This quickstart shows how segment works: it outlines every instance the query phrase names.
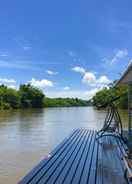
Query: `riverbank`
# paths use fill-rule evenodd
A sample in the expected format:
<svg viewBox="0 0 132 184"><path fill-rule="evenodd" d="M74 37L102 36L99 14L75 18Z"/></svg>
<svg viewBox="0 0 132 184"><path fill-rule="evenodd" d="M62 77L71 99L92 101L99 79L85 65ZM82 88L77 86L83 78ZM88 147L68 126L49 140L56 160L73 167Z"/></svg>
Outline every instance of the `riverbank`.
<svg viewBox="0 0 132 184"><path fill-rule="evenodd" d="M54 107L65 107L82 106L88 106L91 104L90 101L88 101L76 98L50 98L46 97L42 90L39 89L29 84L22 84L24 85L20 85L19 89L14 89L4 85L0 85L0 109L18 109L35 108Z"/></svg>

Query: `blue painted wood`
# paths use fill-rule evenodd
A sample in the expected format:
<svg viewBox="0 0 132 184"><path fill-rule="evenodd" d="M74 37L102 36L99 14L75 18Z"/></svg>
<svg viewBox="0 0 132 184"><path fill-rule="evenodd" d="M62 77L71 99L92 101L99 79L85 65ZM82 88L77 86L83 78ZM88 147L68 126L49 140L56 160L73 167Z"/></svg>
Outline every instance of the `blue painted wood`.
<svg viewBox="0 0 132 184"><path fill-rule="evenodd" d="M82 138L81 140L81 144L78 144L77 148L75 149L74 150L74 155L73 153L66 157L65 162L66 163L62 163L59 168L59 172L58 173L58 168L54 173L50 179L48 183L55 183L55 182L59 183L63 183L66 178L67 175L70 171L74 163L76 162L76 166L77 164L77 157L79 160L79 156L77 155L81 155L78 153L81 153L79 152L83 150L79 148L83 147L81 146L85 147L84 141L82 145ZM87 132L86 136L85 138L87 142L89 140L90 132ZM75 168L75 165L74 166Z"/></svg>
<svg viewBox="0 0 132 184"><path fill-rule="evenodd" d="M74 130L76 131L74 132L59 145L55 148L56 149L52 151L49 155L51 155L51 156L48 160L47 158L43 160L34 168L33 169L29 174L22 179L23 180L19 182L19 184L24 183L24 184L29 183L37 176L38 173L39 175L39 171L40 173L43 168L44 170L44 168L48 162L52 163L53 159L56 157L57 153L59 158L59 156L65 148L70 142L72 139L73 138L74 138L79 135L77 134L79 133L83 130L81 129L76 129L78 130Z"/></svg>
<svg viewBox="0 0 132 184"><path fill-rule="evenodd" d="M80 178L80 182L81 184L85 184L88 183L89 178L91 169L91 166L93 154L95 142L95 131L94 134L93 134L89 150L87 154L87 157L85 161L85 165L82 171L82 177ZM94 181L94 178L93 179Z"/></svg>
<svg viewBox="0 0 132 184"><path fill-rule="evenodd" d="M78 150L76 151L78 152L81 146L81 142L82 138L84 142L85 141L87 133L87 131L84 132L79 136L78 137L73 143L74 144L70 144L70 145L66 151L62 154L54 165L52 165L51 169L47 172L49 173L46 173L45 177L41 177L38 183L40 184L41 183L48 183L48 181L53 174L56 170L62 163L63 161L64 163L64 159L70 160L69 159L69 158L74 152L74 151Z"/></svg>
<svg viewBox="0 0 132 184"><path fill-rule="evenodd" d="M75 152L75 153L72 164L67 175L66 176L64 181L63 179L63 182L68 184L71 183L72 183L74 177L78 166L78 164L83 153L83 151L85 148L87 141L87 137L85 137L85 139L80 142L80 148L78 152Z"/></svg>
<svg viewBox="0 0 132 184"><path fill-rule="evenodd" d="M73 178L72 182L77 184L80 183L84 183L84 181L81 181L82 175L86 165L85 164L88 157L89 152L90 148L93 138L94 133L92 130L90 133L90 136L88 140L87 139L87 143L83 152L81 153L83 153L79 162L78 161L78 165L76 169L76 172Z"/></svg>
<svg viewBox="0 0 132 184"><path fill-rule="evenodd" d="M103 137L101 140L101 144L96 141L96 131L84 129L77 129L51 152L49 158L45 159L41 162L26 176L18 184L107 184L125 184L126 182L123 177L124 171L124 167L123 162L121 158L125 152L123 143L118 140L114 137Z"/></svg>

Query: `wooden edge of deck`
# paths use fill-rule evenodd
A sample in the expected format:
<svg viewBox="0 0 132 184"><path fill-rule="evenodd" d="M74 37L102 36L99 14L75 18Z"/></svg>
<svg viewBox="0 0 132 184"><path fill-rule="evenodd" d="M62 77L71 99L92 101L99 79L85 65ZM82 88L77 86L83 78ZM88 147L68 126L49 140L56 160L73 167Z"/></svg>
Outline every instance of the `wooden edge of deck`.
<svg viewBox="0 0 132 184"><path fill-rule="evenodd" d="M38 183L41 184L60 183L58 184L64 183L68 184L72 183L77 184L95 184L93 183L102 184L106 182L110 184L112 179L115 184L118 184L121 180L121 184L125 184L124 173L124 168L123 163L121 158L125 152L125 145L122 146L123 143L118 140L118 142L115 137L106 137L100 140L108 145L113 145L110 150L104 147L96 141L96 130L89 130L85 128L81 128L75 130L67 137L45 158L33 169L23 178L22 178L18 184L34 184ZM119 172L117 175L117 171Z"/></svg>
<svg viewBox="0 0 132 184"><path fill-rule="evenodd" d="M47 161L60 147L66 143L66 141L76 133L79 131L83 130L84 129L86 128L79 128L77 129L73 129L71 133L66 137L62 140L62 142L55 147L50 153L49 151L49 154L42 159L37 165L32 168L34 169L32 169L23 177L22 177L18 183L19 184L24 183L24 184L28 182L29 178L30 178L38 172L43 166Z"/></svg>

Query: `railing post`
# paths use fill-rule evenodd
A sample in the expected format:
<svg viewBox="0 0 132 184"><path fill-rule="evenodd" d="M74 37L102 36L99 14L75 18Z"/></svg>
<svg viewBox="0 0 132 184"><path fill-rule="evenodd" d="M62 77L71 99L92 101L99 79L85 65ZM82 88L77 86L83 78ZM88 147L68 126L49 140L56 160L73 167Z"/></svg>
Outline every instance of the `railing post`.
<svg viewBox="0 0 132 184"><path fill-rule="evenodd" d="M129 159L132 159L132 131L131 133L132 129L132 83L129 83L128 86L128 147L129 151L128 156Z"/></svg>

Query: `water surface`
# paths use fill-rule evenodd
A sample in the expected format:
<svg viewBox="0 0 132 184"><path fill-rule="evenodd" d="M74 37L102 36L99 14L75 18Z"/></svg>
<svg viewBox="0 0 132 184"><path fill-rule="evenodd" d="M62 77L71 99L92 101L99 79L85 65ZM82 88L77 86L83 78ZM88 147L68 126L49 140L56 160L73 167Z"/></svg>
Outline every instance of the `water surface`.
<svg viewBox="0 0 132 184"><path fill-rule="evenodd" d="M0 183L3 184L9 184L7 183L13 184L20 180L21 176L22 177L34 166L42 159L73 130L77 128L84 127L92 129L97 129L101 127L105 116L105 111L98 111L91 107L74 107L70 108L52 108L23 110L7 111L0 112L0 146L1 144L0 153ZM124 126L126 128L127 117L127 113L124 111L120 111L123 118Z"/></svg>

